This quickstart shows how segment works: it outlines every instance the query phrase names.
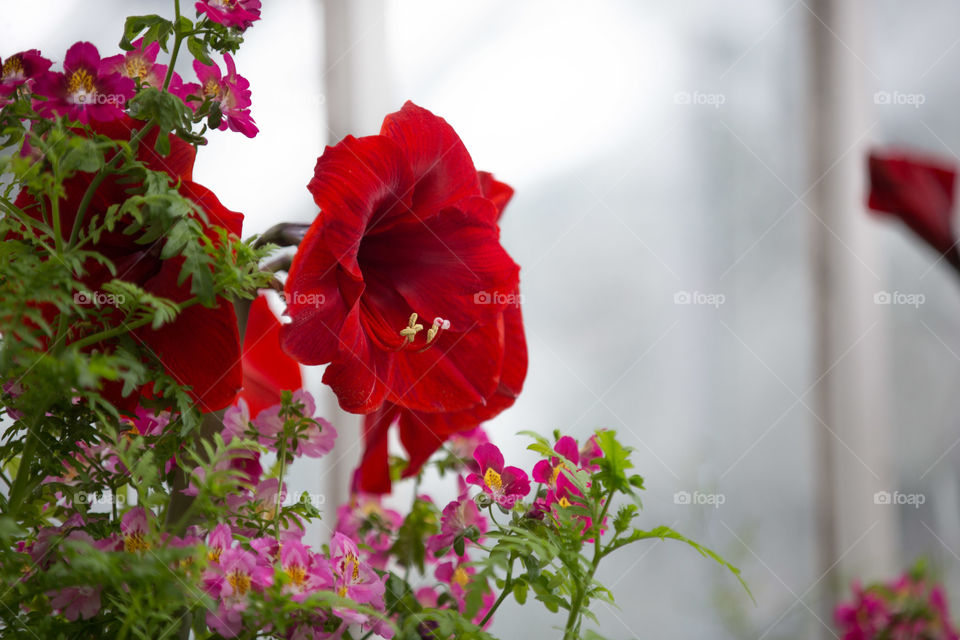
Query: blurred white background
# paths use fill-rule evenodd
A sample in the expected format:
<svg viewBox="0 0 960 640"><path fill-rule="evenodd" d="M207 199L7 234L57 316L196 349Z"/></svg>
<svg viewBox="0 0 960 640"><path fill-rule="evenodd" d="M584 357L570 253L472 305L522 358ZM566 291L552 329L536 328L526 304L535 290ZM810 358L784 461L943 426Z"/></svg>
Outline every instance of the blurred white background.
<svg viewBox="0 0 960 640"><path fill-rule="evenodd" d="M488 426L512 463L532 461L517 430L558 430L583 439L596 427L614 428L633 446L648 488L642 523L670 525L717 550L741 567L758 601L754 607L731 576L687 548L666 541L624 552L599 576L617 595L619 609L599 605L601 632L608 637L771 639L828 637L821 586L859 574L875 579L925 553L957 598L960 594L960 495L957 477L960 355L960 288L934 256L892 221L870 218L862 205L865 152L872 145L902 143L954 158L960 149L958 4L947 0L846 2L844 27L818 11L829 2L761 1L450 2L439 0L269 0L235 60L252 85L257 138L216 131L200 154L194 177L247 217L247 235L284 220L310 221L317 212L305 187L318 154L344 134L375 134L383 115L410 99L449 120L477 163L517 189L503 220L503 243L520 265L531 364L525 390L516 405ZM0 17L0 57L33 46L59 62L70 43L87 39L112 56L127 13L170 13L167 1L35 0L29 3L5 2ZM334 456L295 471L299 489L327 492L328 505L344 498L348 476L359 456L354 423L327 405L343 436ZM828 42L847 90L830 129L811 127L811 63L817 42ZM530 604L504 607L492 629L503 637L552 637L561 620ZM817 534L818 482L827 463L834 469L832 526L840 532L824 577L823 539ZM837 211L811 209L802 202L837 169L855 177ZM829 384L843 410L846 388L861 388L869 382L851 413L823 416L817 403L819 385ZM853 328L820 359L817 309ZM812 279L817 251L838 255L837 298ZM924 495L922 507L874 505L874 490ZM922 306L874 305L873 294L884 291L923 294ZM676 492L723 495L721 506L676 504ZM819 170L811 167L811 149L820 143L841 150ZM920 105L889 103L879 93L923 96ZM440 499L453 491L433 483L426 487ZM822 455L824 440L834 457L829 464Z"/></svg>

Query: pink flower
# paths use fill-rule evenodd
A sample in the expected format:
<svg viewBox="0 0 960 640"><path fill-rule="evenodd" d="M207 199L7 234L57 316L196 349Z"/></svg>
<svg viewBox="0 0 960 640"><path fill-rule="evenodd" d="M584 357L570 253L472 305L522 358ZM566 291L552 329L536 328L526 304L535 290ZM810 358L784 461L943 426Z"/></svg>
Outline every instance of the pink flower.
<svg viewBox="0 0 960 640"><path fill-rule="evenodd" d="M41 56L39 51L35 49L16 53L3 60L0 66L0 106L4 105L14 94L19 87L25 87L28 91L33 84L33 80L43 73L47 72L52 63Z"/></svg>
<svg viewBox="0 0 960 640"><path fill-rule="evenodd" d="M476 572L465 558L439 564L435 571L435 578L439 581L448 585L451 594L458 604L459 610L464 610L466 603L467 586L473 581L473 577ZM495 597L487 586L483 594L483 604L472 622L476 624L480 622L495 601Z"/></svg>
<svg viewBox="0 0 960 640"><path fill-rule="evenodd" d="M207 611L206 621L209 626L225 637L236 637L242 628L242 615L247 606L246 597L251 590L261 591L272 584L273 570L271 566L258 562L257 556L250 552L237 548L230 548L223 551L218 563L209 568L205 581L208 593L220 600L217 612Z"/></svg>
<svg viewBox="0 0 960 640"><path fill-rule="evenodd" d="M244 30L252 25L252 23L260 19L261 0L204 0L196 3L195 7L198 15L205 13L211 20L229 27L235 27Z"/></svg>
<svg viewBox="0 0 960 640"><path fill-rule="evenodd" d="M287 540L281 545L279 557L280 565L289 580L284 587L285 591L292 594L295 601L302 601L306 595L314 591L332 588L334 581L334 577L327 559L315 554L307 547L297 540Z"/></svg>
<svg viewBox="0 0 960 640"><path fill-rule="evenodd" d="M580 451L576 440L569 436L562 436L555 445L554 450L570 462L565 461L559 457L552 457L548 460L541 460L535 466L532 473L533 479L537 482L542 483L555 488L559 474L563 471L569 469L568 465L571 463L575 466L579 466Z"/></svg>
<svg viewBox="0 0 960 640"><path fill-rule="evenodd" d="M480 512L475 502L464 493L458 499L451 502L443 509L441 523L441 532L429 538L427 542L427 548L437 556L452 546L457 538L464 538L477 542L487 530L487 520ZM456 555L464 555L465 552Z"/></svg>
<svg viewBox="0 0 960 640"><path fill-rule="evenodd" d="M448 438L447 443L448 447L457 458L463 461L467 464L472 464L473 453L479 445L489 442L489 439L484 429L480 426L467 431L455 433Z"/></svg>
<svg viewBox="0 0 960 640"><path fill-rule="evenodd" d="M117 73L126 78L157 88L162 88L167 72L167 66L156 64L156 60L160 47L159 42L153 42L144 49L142 37L132 43L134 49L128 52L102 59L100 69L108 73Z"/></svg>
<svg viewBox="0 0 960 640"><path fill-rule="evenodd" d="M47 100L36 100L34 105L37 110L48 117L59 115L82 122L114 120L123 116L123 107L128 99L134 95L135 85L131 79L103 68L98 50L90 42L78 42L68 49L64 62L64 69L62 73L47 71L36 78L34 91Z"/></svg>
<svg viewBox="0 0 960 640"><path fill-rule="evenodd" d="M384 605L383 599L385 591L385 580L380 578L370 566L360 560L359 551L355 542L340 533L335 533L331 542L331 562L333 571L335 591L341 596L350 598L358 602L380 608Z"/></svg>
<svg viewBox="0 0 960 640"><path fill-rule="evenodd" d="M124 550L130 552L139 552L148 550L150 546L147 539L150 531L149 521L153 521L153 514L142 507L137 506L130 510L121 517L121 533L123 537L123 542Z"/></svg>
<svg viewBox="0 0 960 640"><path fill-rule="evenodd" d="M530 491L530 484L527 474L522 470L516 467L504 467L503 455L497 447L491 443L484 443L478 447L474 453L474 457L479 467L480 474L472 473L467 478L467 483L480 486L484 492L490 494L498 505L508 509L512 508L516 501L526 496Z"/></svg>
<svg viewBox="0 0 960 640"><path fill-rule="evenodd" d="M362 541L369 549L368 562L374 567L383 569L388 559L387 553L392 545L392 538L403 522L403 516L398 512L383 506L379 495L354 494L349 501L337 508L337 522L335 530L351 539Z"/></svg>
<svg viewBox="0 0 960 640"><path fill-rule="evenodd" d="M142 436L155 436L160 435L169 423L170 419L170 412L164 412L156 415L151 411L138 406L134 417L124 419L132 428L135 433Z"/></svg>
<svg viewBox="0 0 960 640"><path fill-rule="evenodd" d="M314 418L315 423L299 434L298 438L287 443L287 451L315 458L321 457L332 451L337 433L333 425L323 418ZM263 410L252 422L260 435L259 442L273 450L277 450L277 439L284 427L284 419L280 414L282 405L278 404ZM315 401L309 393L301 389L292 393L294 402L303 405L303 416L308 417L313 417L315 412Z"/></svg>
<svg viewBox="0 0 960 640"><path fill-rule="evenodd" d="M200 81L201 98L210 100L218 105L223 116L219 129L223 130L227 128L241 133L251 138L257 134L258 130L248 108L251 104L251 94L248 81L237 74L233 58L228 54L223 54L228 73L225 77L217 65L205 65L196 59L192 65Z"/></svg>
<svg viewBox="0 0 960 640"><path fill-rule="evenodd" d="M59 612L70 621L75 621L79 619L88 619L97 614L101 606L101 594L102 588L98 586L79 586L69 587L46 594L51 598L50 605L53 609Z"/></svg>

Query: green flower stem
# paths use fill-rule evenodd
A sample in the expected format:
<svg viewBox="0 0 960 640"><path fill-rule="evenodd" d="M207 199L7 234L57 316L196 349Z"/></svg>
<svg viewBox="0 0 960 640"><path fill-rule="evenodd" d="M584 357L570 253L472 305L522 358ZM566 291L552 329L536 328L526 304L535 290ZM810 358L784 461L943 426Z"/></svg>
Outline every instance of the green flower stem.
<svg viewBox="0 0 960 640"><path fill-rule="evenodd" d="M174 0L175 14L174 24L175 36L174 44L171 55L166 76L162 87L163 91L167 91L173 75L176 62L181 44L186 34L180 32L179 27L179 20L181 16L179 0Z"/></svg>
<svg viewBox="0 0 960 640"><path fill-rule="evenodd" d="M9 513L15 517L23 503L24 499L29 492L30 478L30 472L38 442L38 438L32 427L28 426L24 447L21 453L17 473L9 493L8 506ZM34 425L37 421L31 420L27 424Z"/></svg>
<svg viewBox="0 0 960 640"><path fill-rule="evenodd" d="M594 539L594 552L589 571L582 583L578 584L574 599L571 604L570 612L565 627L563 640L576 640L579 636L579 630L581 622L581 613L587 590L592 581L603 555L600 535L603 521L606 517L615 490L610 489L607 494L602 508L594 521L591 531Z"/></svg>
<svg viewBox="0 0 960 640"><path fill-rule="evenodd" d="M279 463L278 484L276 507L274 518L274 528L275 538L279 543L280 537L280 526L282 502L286 461L286 454L288 435L286 428L281 430L281 442L279 443L278 458Z"/></svg>
<svg viewBox="0 0 960 640"><path fill-rule="evenodd" d="M127 323L125 323L120 326L92 334L70 344L79 349L80 349L134 330L152 322L153 318L149 316ZM200 301L199 297L193 297L178 305L178 313L199 303Z"/></svg>
<svg viewBox="0 0 960 640"><path fill-rule="evenodd" d="M512 571L515 558L511 554L509 561L504 584L503 590L498 598L493 605L487 612L478 625L481 629L488 622L499 607L512 592L514 585L512 578Z"/></svg>

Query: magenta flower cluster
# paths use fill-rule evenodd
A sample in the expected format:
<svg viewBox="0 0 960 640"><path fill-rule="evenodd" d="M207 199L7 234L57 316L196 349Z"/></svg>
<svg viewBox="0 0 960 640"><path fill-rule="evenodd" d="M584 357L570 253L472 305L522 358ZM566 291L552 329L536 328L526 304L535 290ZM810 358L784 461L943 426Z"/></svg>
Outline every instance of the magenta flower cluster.
<svg viewBox="0 0 960 640"><path fill-rule="evenodd" d="M853 584L853 597L851 601L840 603L835 610L835 620L841 634L841 640L871 640L883 638L894 640L960 640L960 636L950 620L949 608L945 592L940 585L931 583L922 572L912 572L904 575L888 583L870 585L864 589L859 582Z"/></svg>
<svg viewBox="0 0 960 640"><path fill-rule="evenodd" d="M149 86L162 89L169 73L170 78L165 90L180 98L195 111L206 101L214 102L222 115L219 128L240 132L251 138L259 132L249 110L252 103L249 82L237 73L234 61L228 53L224 55L226 74L215 63L207 66L195 60L194 69L200 82L185 82L179 74L156 62L160 47L156 41L144 47L143 39L133 42L134 50L102 59L95 45L88 42L77 42L66 51L62 71L51 71L52 62L35 49L13 54L0 62L0 108L21 96L31 99L35 110L48 119L60 116L86 124L116 120L124 117L128 101L136 95L138 87Z"/></svg>

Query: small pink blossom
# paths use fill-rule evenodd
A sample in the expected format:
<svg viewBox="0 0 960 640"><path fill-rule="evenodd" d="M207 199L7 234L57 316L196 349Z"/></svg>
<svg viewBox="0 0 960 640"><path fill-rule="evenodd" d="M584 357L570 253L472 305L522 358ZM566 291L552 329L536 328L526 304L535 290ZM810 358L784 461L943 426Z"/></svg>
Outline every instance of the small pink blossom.
<svg viewBox="0 0 960 640"><path fill-rule="evenodd" d="M332 450L337 434L335 429L330 422L322 418L312 418L316 422L299 434L295 442L292 438L287 444L287 451L315 458L322 457ZM259 442L272 450L277 450L277 440L284 428L284 419L281 415L282 404L278 404L261 411L253 421L253 425L259 433ZM315 402L311 394L301 389L293 392L293 402L303 405L303 415L311 419L316 411Z"/></svg>
<svg viewBox="0 0 960 640"><path fill-rule="evenodd" d="M388 559L388 553L393 541L393 536L403 522L403 516L397 511L384 507L380 495L353 494L349 501L337 508L337 522L335 530L351 539L362 541L370 550L368 560L372 566L383 569Z"/></svg>
<svg viewBox="0 0 960 640"><path fill-rule="evenodd" d="M122 117L125 102L135 94L135 84L131 79L103 68L98 50L90 42L78 42L67 50L63 73L47 71L36 79L34 92L46 100L36 100L34 106L41 113L49 117L59 115L85 123L95 121L109 121Z"/></svg>
<svg viewBox="0 0 960 640"><path fill-rule="evenodd" d="M258 130L249 110L251 103L251 94L248 80L237 74L233 58L228 54L223 54L228 73L224 76L217 64L205 65L196 59L192 65L200 81L200 99L208 99L217 104L223 116L219 129L223 130L228 128L251 138L257 134Z"/></svg>
<svg viewBox="0 0 960 640"><path fill-rule="evenodd" d="M206 14L211 21L219 23L229 27L236 27L242 31L250 27L252 23L260 19L261 4L260 0L203 0L196 3L196 10L198 14Z"/></svg>
<svg viewBox="0 0 960 640"><path fill-rule="evenodd" d="M467 483L480 486L484 492L490 494L498 505L507 509L512 508L515 503L530 493L530 484L527 474L519 468L510 466L505 467L503 456L499 449L491 443L484 443L479 446L473 454L479 468L479 473L472 473L467 478Z"/></svg>
<svg viewBox="0 0 960 640"><path fill-rule="evenodd" d="M429 538L427 542L427 548L437 556L443 551L453 547L456 539L462 537L477 542L487 530L487 520L480 512L475 502L464 493L458 499L451 502L443 509L441 521L441 532Z"/></svg>
<svg viewBox="0 0 960 640"><path fill-rule="evenodd" d="M99 612L101 605L101 594L102 588L98 586L78 586L74 587L67 587L58 591L46 594L51 598L50 606L63 615L67 620L74 621L81 619L90 619Z"/></svg>
<svg viewBox="0 0 960 640"><path fill-rule="evenodd" d="M35 78L48 71L52 63L41 56L39 51L35 49L25 51L13 54L0 62L0 104L0 108L14 99L19 88L23 87L26 93L30 92Z"/></svg>

